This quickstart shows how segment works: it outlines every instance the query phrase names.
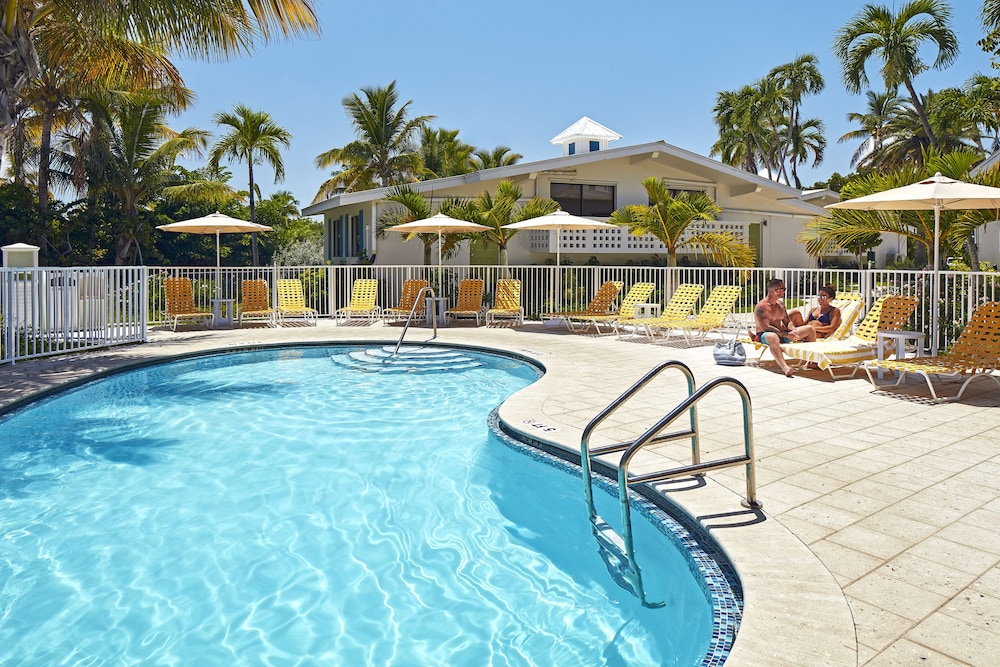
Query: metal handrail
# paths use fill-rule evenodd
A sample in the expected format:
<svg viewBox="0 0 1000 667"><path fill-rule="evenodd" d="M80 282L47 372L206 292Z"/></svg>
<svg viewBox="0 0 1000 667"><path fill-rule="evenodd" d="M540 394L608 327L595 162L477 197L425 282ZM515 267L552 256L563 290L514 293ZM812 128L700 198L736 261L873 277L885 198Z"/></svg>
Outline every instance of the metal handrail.
<svg viewBox="0 0 1000 667"><path fill-rule="evenodd" d="M429 292L432 299L436 297L434 290L429 286L425 286L420 289L415 297L414 302L408 315L403 329L392 354L393 357L397 354L399 349L408 329L413 315L417 306L421 301L421 297L425 292ZM433 325L433 334L430 340L434 340L437 336L437 313L435 312L432 317Z"/></svg>
<svg viewBox="0 0 1000 667"><path fill-rule="evenodd" d="M750 397L746 386L734 378L720 377L709 381L683 401L638 438L626 449L619 462L618 475L623 538L627 556L632 560L634 547L630 516L630 505L628 501L628 490L631 485L660 481L693 474L697 474L742 464L746 464L746 499L740 503L749 509L759 509L764 506L756 497L753 436ZM736 389L742 401L745 451L743 455L701 463L699 451L691 464L663 471L649 473L631 478L628 477L628 468L633 457L644 447L663 438L656 438L658 433L679 418L684 412L692 410L702 398L712 391L723 386L730 386ZM672 438L686 437L690 433L683 432L673 434Z"/></svg>
<svg viewBox="0 0 1000 667"><path fill-rule="evenodd" d="M676 368L684 374L687 380L689 397L694 391L694 377L689 367L681 361L668 360L655 367L611 403L590 421L584 429L581 439L581 463L585 486L585 496L591 519L596 516L592 489L591 456L625 450L631 443L622 443L601 447L591 451L589 445L590 438L595 429L609 416L659 374L668 368ZM691 415L692 454L697 464L700 448L697 443L696 422L696 408L692 405ZM665 435L664 439L672 439Z"/></svg>

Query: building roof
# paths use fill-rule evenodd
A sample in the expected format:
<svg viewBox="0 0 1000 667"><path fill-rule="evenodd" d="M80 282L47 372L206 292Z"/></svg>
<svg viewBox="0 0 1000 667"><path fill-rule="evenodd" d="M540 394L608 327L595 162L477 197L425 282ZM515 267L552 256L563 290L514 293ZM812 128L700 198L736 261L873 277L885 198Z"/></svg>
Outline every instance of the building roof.
<svg viewBox="0 0 1000 667"><path fill-rule="evenodd" d="M649 143L558 157L483 170L461 175L406 184L416 192L427 193L443 193L450 189L481 182L490 183L501 180L515 180L551 170L562 170L606 160L627 159L632 163L651 161L676 165L680 162L684 171L708 182L728 186L732 192L737 192L751 201L753 195L765 194L769 201L790 213L810 215L827 215L822 208L801 200L802 191L661 141ZM394 186L361 191L347 192L303 208L302 215L315 215L344 206L382 200Z"/></svg>
<svg viewBox="0 0 1000 667"><path fill-rule="evenodd" d="M573 138L604 139L611 141L621 139L621 135L586 116L584 116L569 127L550 140L551 144L560 145Z"/></svg>

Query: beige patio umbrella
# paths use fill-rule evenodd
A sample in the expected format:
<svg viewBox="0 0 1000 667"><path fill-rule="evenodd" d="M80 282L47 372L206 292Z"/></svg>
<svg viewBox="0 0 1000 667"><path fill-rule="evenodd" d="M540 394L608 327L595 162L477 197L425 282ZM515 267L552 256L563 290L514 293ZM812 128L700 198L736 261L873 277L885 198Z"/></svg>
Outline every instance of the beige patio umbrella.
<svg viewBox="0 0 1000 667"><path fill-rule="evenodd" d="M931 327L931 354L937 354L937 309L940 296L939 274L940 270L940 211L945 210L988 209L1000 209L1000 188L969 183L944 177L938 172L932 177L916 183L828 205L828 209L877 210L934 210L933 271L932 298L934 303Z"/></svg>
<svg viewBox="0 0 1000 667"><path fill-rule="evenodd" d="M220 233L248 233L272 231L271 227L235 218L217 212L202 217L156 226L160 230L179 233L208 234L214 234L216 239L216 291L219 292L219 279L221 262L220 243Z"/></svg>
<svg viewBox="0 0 1000 667"><path fill-rule="evenodd" d="M442 213L438 213L428 218L409 222L385 228L386 230L404 234L425 233L436 233L438 237L438 292L436 296L442 296L442 235L448 233L472 233L486 231L489 227L475 223L452 218Z"/></svg>
<svg viewBox="0 0 1000 667"><path fill-rule="evenodd" d="M504 229L519 230L545 230L560 232L567 230L619 229L616 225L573 215L562 210L558 210L552 213L512 224L504 225ZM556 269L556 282L555 311L559 311L561 304L561 273L559 269L561 262L561 243L557 235L556 252L557 256Z"/></svg>

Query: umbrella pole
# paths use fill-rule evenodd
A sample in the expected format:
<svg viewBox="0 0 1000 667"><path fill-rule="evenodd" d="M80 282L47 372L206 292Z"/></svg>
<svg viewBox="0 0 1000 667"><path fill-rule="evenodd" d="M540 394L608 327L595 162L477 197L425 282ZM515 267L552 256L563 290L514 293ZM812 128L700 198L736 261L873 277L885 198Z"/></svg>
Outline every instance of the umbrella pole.
<svg viewBox="0 0 1000 667"><path fill-rule="evenodd" d="M934 228L933 270L932 275L933 282L931 294L932 294L932 306L929 310L932 318L931 327L931 347L930 352L931 356L936 356L938 343L938 315L940 292L939 276L940 252L940 219L941 203L935 203L934 210L935 221Z"/></svg>
<svg viewBox="0 0 1000 667"><path fill-rule="evenodd" d="M561 281L560 258L560 238L561 230L557 230L557 252L556 275L555 286L556 284L555 305L555 312L561 312Z"/></svg>
<svg viewBox="0 0 1000 667"><path fill-rule="evenodd" d="M441 297L443 290L442 261L442 235L440 229L438 231L438 247L439 271L438 280L439 286L437 297ZM437 316L435 312L435 317Z"/></svg>
<svg viewBox="0 0 1000 667"><path fill-rule="evenodd" d="M221 263L220 258L220 233L217 227L215 235L216 237L217 262L216 266L215 287L215 294L217 299L221 297L220 270Z"/></svg>

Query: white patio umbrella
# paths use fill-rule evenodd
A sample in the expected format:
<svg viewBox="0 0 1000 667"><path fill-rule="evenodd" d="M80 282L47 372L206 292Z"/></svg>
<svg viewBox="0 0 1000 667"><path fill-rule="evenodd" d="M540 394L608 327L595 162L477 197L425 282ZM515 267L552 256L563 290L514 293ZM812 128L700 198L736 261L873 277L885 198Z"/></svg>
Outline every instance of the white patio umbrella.
<svg viewBox="0 0 1000 667"><path fill-rule="evenodd" d="M429 218L410 222L386 228L386 230L404 234L423 233L436 233L438 237L438 288L437 297L442 297L442 235L448 233L466 233L487 231L489 227L475 223L452 218L442 213L437 213Z"/></svg>
<svg viewBox="0 0 1000 667"><path fill-rule="evenodd" d="M940 211L945 210L988 209L1000 209L1000 188L974 184L943 177L939 172L934 176L916 183L840 202L825 207L831 209L874 210L934 210L933 271L932 298L934 303L931 327L931 354L937 354L937 309L939 300L940 244Z"/></svg>
<svg viewBox="0 0 1000 667"><path fill-rule="evenodd" d="M558 234L565 230L618 229L616 225L573 215L561 210L552 213L512 224L504 225L504 229L521 230L542 230L557 231L556 251L557 257L555 310L559 311L561 303L561 273L559 269L561 262L561 242Z"/></svg>
<svg viewBox="0 0 1000 667"><path fill-rule="evenodd" d="M156 226L160 230L179 233L214 234L216 239L216 291L219 292L219 278L221 262L220 255L220 233L246 233L272 231L271 227L235 218L217 212L202 217Z"/></svg>

